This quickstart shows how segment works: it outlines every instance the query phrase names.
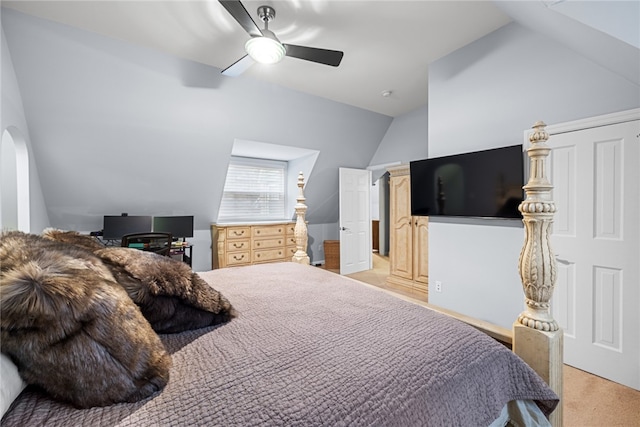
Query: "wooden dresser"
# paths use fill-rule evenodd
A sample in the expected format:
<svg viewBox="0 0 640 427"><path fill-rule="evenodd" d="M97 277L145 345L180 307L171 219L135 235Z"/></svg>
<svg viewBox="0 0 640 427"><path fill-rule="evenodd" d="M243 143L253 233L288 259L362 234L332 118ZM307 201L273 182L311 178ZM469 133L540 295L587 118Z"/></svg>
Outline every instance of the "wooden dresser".
<svg viewBox="0 0 640 427"><path fill-rule="evenodd" d="M297 250L294 234L295 221L288 222L232 223L211 224L212 242L212 269L261 263L290 261Z"/></svg>

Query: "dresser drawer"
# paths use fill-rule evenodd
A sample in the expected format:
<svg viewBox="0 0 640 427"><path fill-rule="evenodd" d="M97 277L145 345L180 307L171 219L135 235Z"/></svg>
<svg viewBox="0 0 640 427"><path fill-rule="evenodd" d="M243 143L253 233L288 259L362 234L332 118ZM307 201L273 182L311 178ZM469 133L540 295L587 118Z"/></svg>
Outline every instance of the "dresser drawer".
<svg viewBox="0 0 640 427"><path fill-rule="evenodd" d="M275 260L283 260L285 256L285 248L278 248L276 249L269 249L255 250L253 253L252 262L267 262Z"/></svg>
<svg viewBox="0 0 640 427"><path fill-rule="evenodd" d="M272 237L283 236L285 235L285 231L286 225L278 225L276 226L256 226L252 227L252 233L254 238Z"/></svg>
<svg viewBox="0 0 640 427"><path fill-rule="evenodd" d="M227 238L230 239L238 239L245 238L245 239L250 237L250 227L230 227L226 229L227 233Z"/></svg>
<svg viewBox="0 0 640 427"><path fill-rule="evenodd" d="M235 239L231 239L226 242L226 248L227 252L230 252L242 250L249 250L250 248L250 240L248 239L237 240Z"/></svg>
<svg viewBox="0 0 640 427"><path fill-rule="evenodd" d="M253 249L277 248L282 248L285 244L285 240L284 236L279 238L263 239L253 239Z"/></svg>
<svg viewBox="0 0 640 427"><path fill-rule="evenodd" d="M227 253L226 261L227 261L226 265L229 266L249 264L251 262L251 258L250 251L241 251L237 252Z"/></svg>

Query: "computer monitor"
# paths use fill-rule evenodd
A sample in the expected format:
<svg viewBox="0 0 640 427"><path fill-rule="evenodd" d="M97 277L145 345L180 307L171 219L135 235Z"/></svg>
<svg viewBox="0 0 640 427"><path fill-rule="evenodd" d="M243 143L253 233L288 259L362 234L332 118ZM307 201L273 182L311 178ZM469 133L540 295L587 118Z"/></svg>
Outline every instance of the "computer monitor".
<svg viewBox="0 0 640 427"><path fill-rule="evenodd" d="M155 216L153 219L153 232L170 232L174 238L180 238L193 237L194 221L194 216Z"/></svg>
<svg viewBox="0 0 640 427"><path fill-rule="evenodd" d="M150 232L152 231L152 216L123 216L103 216L103 239L108 240L114 240L121 239L124 234Z"/></svg>

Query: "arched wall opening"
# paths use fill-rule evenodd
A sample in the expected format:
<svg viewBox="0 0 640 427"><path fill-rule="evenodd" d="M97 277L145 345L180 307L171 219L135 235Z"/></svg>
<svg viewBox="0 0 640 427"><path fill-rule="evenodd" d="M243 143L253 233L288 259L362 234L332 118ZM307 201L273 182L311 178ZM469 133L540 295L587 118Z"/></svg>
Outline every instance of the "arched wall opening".
<svg viewBox="0 0 640 427"><path fill-rule="evenodd" d="M0 224L2 230L19 230L25 232L30 232L30 196L29 173L29 156L26 141L22 134L16 127L11 126L3 131L0 147Z"/></svg>

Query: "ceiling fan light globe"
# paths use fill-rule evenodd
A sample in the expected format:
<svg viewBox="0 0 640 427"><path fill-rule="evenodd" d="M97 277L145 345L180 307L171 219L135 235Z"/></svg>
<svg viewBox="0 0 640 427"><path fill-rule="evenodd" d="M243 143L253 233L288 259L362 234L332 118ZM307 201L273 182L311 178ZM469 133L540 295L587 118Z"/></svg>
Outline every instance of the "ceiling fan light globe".
<svg viewBox="0 0 640 427"><path fill-rule="evenodd" d="M267 64L273 64L281 61L286 54L286 50L282 44L277 41L267 37L254 37L246 42L245 49L248 55L258 63Z"/></svg>

